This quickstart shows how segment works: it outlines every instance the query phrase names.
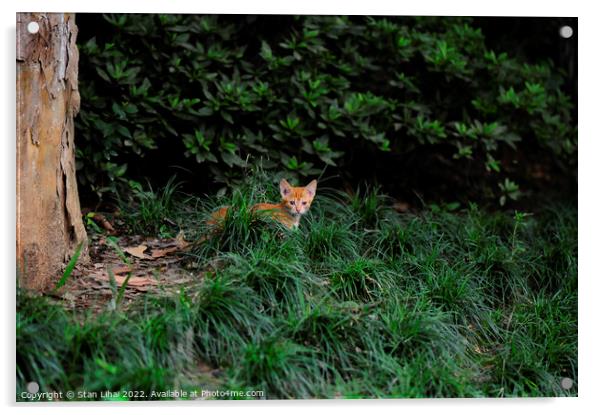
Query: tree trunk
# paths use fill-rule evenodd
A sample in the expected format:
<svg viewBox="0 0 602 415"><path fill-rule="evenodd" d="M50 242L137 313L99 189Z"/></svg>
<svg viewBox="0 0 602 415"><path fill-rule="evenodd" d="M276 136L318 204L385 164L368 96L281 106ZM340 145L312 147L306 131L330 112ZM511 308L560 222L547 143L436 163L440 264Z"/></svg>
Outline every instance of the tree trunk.
<svg viewBox="0 0 602 415"><path fill-rule="evenodd" d="M17 271L20 285L29 289L44 290L53 286L60 277L65 265L79 244L83 243L82 258L86 258L87 236L82 221L75 173L74 132L73 118L79 110L78 73L78 51L75 43L77 32L74 14L36 13L17 13L17 230ZM27 26L31 22L37 22L40 29L35 33L30 33Z"/></svg>

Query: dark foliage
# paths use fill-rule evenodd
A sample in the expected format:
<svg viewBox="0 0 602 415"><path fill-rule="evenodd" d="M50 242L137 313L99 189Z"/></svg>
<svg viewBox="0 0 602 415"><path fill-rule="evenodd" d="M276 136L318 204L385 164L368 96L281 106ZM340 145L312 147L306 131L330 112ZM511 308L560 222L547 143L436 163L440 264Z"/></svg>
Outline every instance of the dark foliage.
<svg viewBox="0 0 602 415"><path fill-rule="evenodd" d="M213 183L238 181L250 165L262 164L266 170L288 177L314 176L326 169L352 182L375 179L390 193L417 193L459 199L494 199L504 204L537 187L537 181L576 177L576 131L573 101L566 93L565 72L549 59L530 61L509 46L508 38L498 39L501 48L492 43L478 26L484 19L425 17L116 15L79 17L82 28L80 78L82 109L77 122L79 179L86 189L100 194L130 180L145 176L167 177L167 165L178 165L192 172L197 188L205 190Z"/></svg>

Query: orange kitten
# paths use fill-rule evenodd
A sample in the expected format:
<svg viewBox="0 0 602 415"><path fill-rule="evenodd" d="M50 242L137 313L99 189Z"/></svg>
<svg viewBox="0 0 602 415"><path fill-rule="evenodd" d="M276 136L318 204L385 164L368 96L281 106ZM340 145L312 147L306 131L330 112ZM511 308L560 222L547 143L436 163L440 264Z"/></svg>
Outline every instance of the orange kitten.
<svg viewBox="0 0 602 415"><path fill-rule="evenodd" d="M267 215L284 225L290 229L294 229L298 228L301 216L306 213L309 209L316 193L317 185L317 181L313 180L306 187L292 187L284 178L280 182L280 192L282 197L282 201L276 204L264 203L255 204L251 209L252 211ZM208 223L215 224L225 219L229 207L223 207L212 214L212 218Z"/></svg>

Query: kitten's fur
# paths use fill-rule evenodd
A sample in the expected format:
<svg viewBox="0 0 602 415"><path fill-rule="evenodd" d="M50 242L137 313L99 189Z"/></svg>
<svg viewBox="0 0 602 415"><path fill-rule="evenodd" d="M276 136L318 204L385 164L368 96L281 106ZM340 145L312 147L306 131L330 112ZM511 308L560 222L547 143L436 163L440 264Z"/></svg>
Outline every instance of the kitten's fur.
<svg viewBox="0 0 602 415"><path fill-rule="evenodd" d="M284 225L290 229L294 229L298 228L301 216L308 211L315 196L317 188L317 181L313 180L306 187L293 187L283 178L279 184L282 200L279 204L262 203L256 204L250 209L254 212L264 213ZM227 214L229 207L223 207L212 214L212 219L208 222L211 224L216 224L224 220Z"/></svg>

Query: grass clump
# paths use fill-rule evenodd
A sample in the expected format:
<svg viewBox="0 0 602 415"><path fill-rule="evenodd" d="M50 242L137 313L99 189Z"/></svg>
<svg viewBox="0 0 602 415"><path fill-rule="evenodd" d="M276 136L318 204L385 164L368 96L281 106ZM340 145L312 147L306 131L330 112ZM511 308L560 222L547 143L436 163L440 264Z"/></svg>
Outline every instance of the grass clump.
<svg viewBox="0 0 602 415"><path fill-rule="evenodd" d="M325 218L312 221L305 234L300 237L307 240L303 244L305 253L311 261L319 264L337 258L352 258L358 254L358 247L357 234L353 231L352 224L348 223L337 223Z"/></svg>
<svg viewBox="0 0 602 415"><path fill-rule="evenodd" d="M328 275L331 288L334 296L344 301L355 301L357 300L367 302L373 301L387 295L387 291L394 288L391 274L383 265L380 261L375 259L358 258L351 261L339 261L333 266L334 270Z"/></svg>
<svg viewBox="0 0 602 415"><path fill-rule="evenodd" d="M280 398L314 398L319 396L323 386L323 375L326 366L319 359L317 355L307 348L287 339L274 336L258 341L249 343L244 350L242 360L235 372L234 377L243 384L258 390L277 391Z"/></svg>
<svg viewBox="0 0 602 415"><path fill-rule="evenodd" d="M152 235L159 234L163 236L168 236L175 224L174 220L176 215L178 200L181 196L178 191L180 184L176 182L175 176L170 178L166 184L158 190L154 190L149 182L145 189L139 182L132 182L130 185L131 191L126 198L122 197L117 198L118 205L121 218L125 223L129 231L134 234Z"/></svg>
<svg viewBox="0 0 602 415"><path fill-rule="evenodd" d="M196 245L195 255L201 263L206 258L226 252L238 252L252 247L262 241L282 239L281 235L285 230L283 226L271 220L264 213L252 211L252 206L258 203L265 202L273 203L281 199L276 190L277 186L263 173L259 171L249 181L234 190L229 194L210 199L201 205L201 209L195 212L196 218L193 222L197 229L195 239L203 242ZM223 207L228 207L224 220L215 220L213 214Z"/></svg>
<svg viewBox="0 0 602 415"><path fill-rule="evenodd" d="M166 343L149 341L149 337L156 336L156 332L150 334L147 321L161 313L169 318L178 318L179 313L174 310L155 309L129 316L122 313L108 312L98 315L74 316L60 307L41 297L32 297L21 291L18 296L17 325L17 396L26 389L27 382L34 381L38 383L41 391L85 391L97 393L96 399L101 399L99 394L104 391L141 390L149 392L145 397L122 396L121 399L158 399L150 396L151 390L166 390L174 386L174 380L180 376L178 370L194 360L196 356L171 350L174 339L179 338L181 328L171 328L176 331L169 339L170 351L165 347ZM196 387L192 378L182 383L182 388L191 390ZM90 396L83 399L95 399Z"/></svg>
<svg viewBox="0 0 602 415"><path fill-rule="evenodd" d="M218 274L206 279L195 305L195 326L197 342L203 356L210 361L219 365L236 359L241 348L252 338L260 334L269 332L273 328L272 322L261 313L260 299L250 288L240 281Z"/></svg>
<svg viewBox="0 0 602 415"><path fill-rule="evenodd" d="M352 212L358 217L357 226L371 229L377 227L382 220L390 213L391 209L387 204L388 198L382 194L378 186L369 186L365 185L363 189L359 189L348 196L349 206Z"/></svg>
<svg viewBox="0 0 602 415"><path fill-rule="evenodd" d="M277 311L284 305L294 306L300 303L305 293L311 291L313 285L320 283L319 279L313 274L304 259L302 251L290 240L283 240L279 245L270 241L259 244L255 247L244 250L241 254L228 253L222 258L227 265L222 272L240 280L253 289L258 296L267 312Z"/></svg>
<svg viewBox="0 0 602 415"><path fill-rule="evenodd" d="M318 304L308 304L298 313L288 313L286 321L286 333L293 339L312 349L321 360L327 362L331 370L328 375L332 378L354 371L354 362L359 349L362 345L362 332L365 328L361 318L365 310L361 305L353 302L336 303L327 300Z"/></svg>

